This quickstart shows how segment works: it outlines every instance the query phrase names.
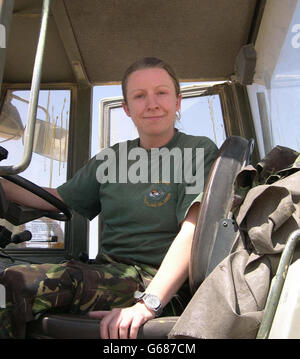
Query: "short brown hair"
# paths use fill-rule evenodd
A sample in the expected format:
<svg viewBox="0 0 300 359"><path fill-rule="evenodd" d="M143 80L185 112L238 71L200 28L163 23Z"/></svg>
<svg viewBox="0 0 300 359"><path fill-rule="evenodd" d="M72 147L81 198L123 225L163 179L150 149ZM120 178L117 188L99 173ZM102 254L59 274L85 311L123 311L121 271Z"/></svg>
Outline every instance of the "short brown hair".
<svg viewBox="0 0 300 359"><path fill-rule="evenodd" d="M177 98L180 93L180 86L179 81L174 70L171 67L171 66L166 63L162 60L155 57L145 57L143 58L138 60L128 67L123 76L122 83L122 90L125 103L127 103L127 84L129 76L134 72L138 70L140 70L148 68L161 68L165 70L170 76L171 77L175 87L176 97L177 95Z"/></svg>

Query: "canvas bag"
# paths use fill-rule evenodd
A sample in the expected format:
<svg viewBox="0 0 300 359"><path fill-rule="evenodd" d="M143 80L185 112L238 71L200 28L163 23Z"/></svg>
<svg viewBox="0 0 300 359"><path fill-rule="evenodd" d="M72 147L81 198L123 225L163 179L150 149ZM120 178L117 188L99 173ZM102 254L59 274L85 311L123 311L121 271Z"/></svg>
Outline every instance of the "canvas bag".
<svg viewBox="0 0 300 359"><path fill-rule="evenodd" d="M271 280L275 274L284 245L290 233L300 228L300 157L298 152L278 146L256 167L248 166L238 174L235 184L235 194L233 200L236 221L239 227L239 234L231 252L211 273L200 286L183 313L169 334L169 339L182 338L218 338L222 339L247 338L255 338L261 322ZM294 260L300 257L300 249L295 251Z"/></svg>

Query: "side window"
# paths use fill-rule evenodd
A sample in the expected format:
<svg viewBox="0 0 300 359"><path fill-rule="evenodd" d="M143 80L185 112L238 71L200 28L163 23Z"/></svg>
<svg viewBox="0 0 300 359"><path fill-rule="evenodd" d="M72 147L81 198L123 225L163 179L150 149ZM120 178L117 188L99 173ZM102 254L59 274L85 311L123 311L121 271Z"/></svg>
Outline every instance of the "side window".
<svg viewBox="0 0 300 359"><path fill-rule="evenodd" d="M70 101L71 94L69 90L41 90L39 98L32 158L31 162L28 168L23 172L20 175L41 186L55 188L67 180L67 162L68 144ZM8 90L0 114L0 145L8 151L8 159L1 161L1 166L18 164L21 160L23 155L24 133L26 126L26 121L30 92L29 90ZM28 229L32 234L32 240L18 244L10 244L5 248L10 250L19 249L64 248L64 234L65 228L64 223L44 217L25 224L20 226L14 226L4 220L0 220L0 224L3 225L14 234Z"/></svg>
<svg viewBox="0 0 300 359"><path fill-rule="evenodd" d="M300 1L290 3L287 7L285 2L272 2L272 6L266 6L255 47L257 52L258 58L253 85L247 87L258 141L261 158L276 145L288 147L300 152L299 128L300 103ZM273 21L274 17L277 21Z"/></svg>
<svg viewBox="0 0 300 359"><path fill-rule="evenodd" d="M182 91L183 99L181 109L181 120L176 125L177 128L184 133L199 136L206 136L215 142L218 147L220 147L224 141L226 137L223 117L220 98L219 94L206 94L206 88L200 87L183 87Z"/></svg>

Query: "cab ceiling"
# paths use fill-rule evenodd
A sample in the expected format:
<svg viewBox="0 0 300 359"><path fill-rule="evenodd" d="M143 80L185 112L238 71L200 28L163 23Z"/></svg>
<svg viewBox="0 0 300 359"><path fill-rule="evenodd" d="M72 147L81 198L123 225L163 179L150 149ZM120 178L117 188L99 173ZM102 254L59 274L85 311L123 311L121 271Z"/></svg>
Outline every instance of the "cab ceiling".
<svg viewBox="0 0 300 359"><path fill-rule="evenodd" d="M181 80L209 80L228 79L234 71L234 62L240 48L249 42L257 1L252 0L85 0L52 0L48 29L42 78L42 82L48 83L84 81L93 85L108 83L119 82L126 67L138 58L145 56L157 56L170 63L175 69ZM41 18L42 0L15 0L14 8L7 49L4 82L15 83L27 83L31 81L32 72Z"/></svg>

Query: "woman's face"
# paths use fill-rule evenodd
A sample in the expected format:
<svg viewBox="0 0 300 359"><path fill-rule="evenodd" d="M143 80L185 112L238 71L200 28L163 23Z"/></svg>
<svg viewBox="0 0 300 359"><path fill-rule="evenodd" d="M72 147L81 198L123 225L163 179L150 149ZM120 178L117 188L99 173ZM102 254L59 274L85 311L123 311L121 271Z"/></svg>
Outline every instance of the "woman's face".
<svg viewBox="0 0 300 359"><path fill-rule="evenodd" d="M168 72L160 68L148 68L133 72L129 77L127 83L127 104L123 103L123 107L127 115L131 117L138 130L140 138L154 138L158 136L161 138L171 139L174 133L174 124L176 116L176 111L180 110L181 96L176 97L175 87L173 81Z"/></svg>

